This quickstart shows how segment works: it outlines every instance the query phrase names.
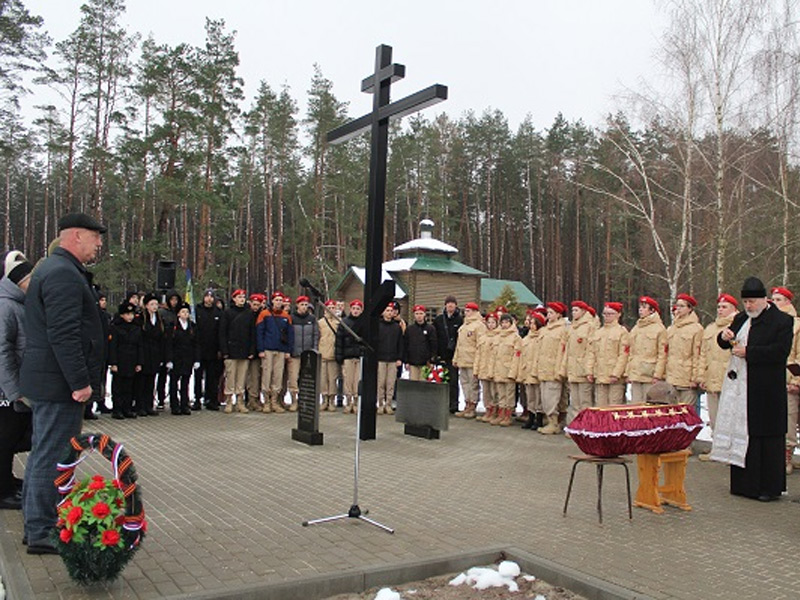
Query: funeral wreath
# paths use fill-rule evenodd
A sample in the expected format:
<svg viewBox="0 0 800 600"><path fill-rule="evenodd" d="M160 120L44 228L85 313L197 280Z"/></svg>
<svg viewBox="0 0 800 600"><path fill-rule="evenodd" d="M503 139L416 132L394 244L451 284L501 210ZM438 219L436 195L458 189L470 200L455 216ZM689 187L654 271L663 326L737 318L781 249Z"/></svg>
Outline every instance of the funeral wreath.
<svg viewBox="0 0 800 600"><path fill-rule="evenodd" d="M422 374L425 379L425 381L435 383L447 383L449 380L449 373L447 368L439 364L435 364L431 365L427 365L422 368Z"/></svg>
<svg viewBox="0 0 800 600"><path fill-rule="evenodd" d="M54 536L54 542L71 578L78 583L85 584L115 580L140 546L147 527L140 492L136 483L137 476L131 459L125 452L122 445L101 434L83 434L72 438L67 458L57 466L60 473L55 483L63 497L58 507L58 519ZM113 478L95 475L76 483L75 468L89 455L79 456L86 449L98 452L112 464Z"/></svg>

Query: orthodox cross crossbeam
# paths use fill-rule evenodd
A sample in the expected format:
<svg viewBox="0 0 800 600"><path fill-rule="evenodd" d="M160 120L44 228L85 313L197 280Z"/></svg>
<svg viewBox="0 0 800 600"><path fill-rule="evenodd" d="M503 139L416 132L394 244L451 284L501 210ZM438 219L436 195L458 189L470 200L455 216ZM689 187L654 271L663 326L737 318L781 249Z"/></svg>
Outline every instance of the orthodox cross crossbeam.
<svg viewBox="0 0 800 600"><path fill-rule="evenodd" d="M371 310L383 308L375 306L376 294L381 282L381 272L384 236L385 201L389 121L416 112L447 98L447 86L436 84L390 104L390 86L405 76L405 66L391 62L392 48L386 45L379 45L376 50L374 73L361 82L361 91L373 94L373 111L328 132L327 141L332 144L342 143L369 129L371 130L371 148L366 246L364 301L367 312L366 338L371 347L376 347L378 318ZM372 352L367 352L364 358L362 376L361 440L376 439L377 360Z"/></svg>

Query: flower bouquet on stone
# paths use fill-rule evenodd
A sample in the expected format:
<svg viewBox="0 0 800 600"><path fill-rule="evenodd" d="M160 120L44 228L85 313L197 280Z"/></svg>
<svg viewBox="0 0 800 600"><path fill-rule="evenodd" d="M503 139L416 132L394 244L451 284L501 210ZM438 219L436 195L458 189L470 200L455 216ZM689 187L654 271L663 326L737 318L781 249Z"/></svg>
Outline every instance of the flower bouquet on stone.
<svg viewBox="0 0 800 600"><path fill-rule="evenodd" d="M131 460L122 451L122 447L102 435L98 443L93 435L73 439L73 445L92 447L96 444L106 450L111 447L110 453L115 475L113 479L95 475L78 483L74 482L74 467L82 461L71 455L71 462L59 464L59 470L64 472L57 482L64 497L57 509L58 518L54 535L54 542L71 578L82 585L116 579L138 549L147 527L136 484Z"/></svg>
<svg viewBox="0 0 800 600"><path fill-rule="evenodd" d="M422 374L425 380L425 381L435 383L447 383L449 380L449 372L445 366L438 364L431 365L427 365L422 368Z"/></svg>

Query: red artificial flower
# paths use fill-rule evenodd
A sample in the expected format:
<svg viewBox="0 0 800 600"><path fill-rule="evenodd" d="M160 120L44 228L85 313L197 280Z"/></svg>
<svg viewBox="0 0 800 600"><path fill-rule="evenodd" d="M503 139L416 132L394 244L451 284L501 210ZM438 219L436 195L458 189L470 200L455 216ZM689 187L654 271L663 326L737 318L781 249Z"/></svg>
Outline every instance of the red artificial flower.
<svg viewBox="0 0 800 600"><path fill-rule="evenodd" d="M94 479L89 483L88 488L90 490L101 490L106 486L105 481L101 478L99 479Z"/></svg>
<svg viewBox="0 0 800 600"><path fill-rule="evenodd" d="M92 513L95 517L99 519L103 519L109 515L111 511L110 507L104 502L99 502L92 507Z"/></svg>
<svg viewBox="0 0 800 600"><path fill-rule="evenodd" d="M66 520L69 524L74 526L78 522L79 522L83 514L83 510L80 506L76 506L71 509L67 515Z"/></svg>
<svg viewBox="0 0 800 600"><path fill-rule="evenodd" d="M111 529L102 532L101 541L103 545L109 546L113 546L119 543L120 539L120 535L118 531Z"/></svg>
<svg viewBox="0 0 800 600"><path fill-rule="evenodd" d="M104 477L96 474L92 478L93 481L104 483Z"/></svg>
<svg viewBox="0 0 800 600"><path fill-rule="evenodd" d="M66 529L61 529L59 533L60 540L65 543L69 543L72 539L73 533L71 530L64 528Z"/></svg>
<svg viewBox="0 0 800 600"><path fill-rule="evenodd" d="M118 525L123 525L125 521L125 516L123 515L119 515L114 521L115 524Z"/></svg>
<svg viewBox="0 0 800 600"><path fill-rule="evenodd" d="M116 488L122 490L123 488L122 482L120 480L116 479L115 478L112 482L112 485Z"/></svg>
<svg viewBox="0 0 800 600"><path fill-rule="evenodd" d="M80 501L83 502L90 499L95 495L95 491L86 491L81 497Z"/></svg>

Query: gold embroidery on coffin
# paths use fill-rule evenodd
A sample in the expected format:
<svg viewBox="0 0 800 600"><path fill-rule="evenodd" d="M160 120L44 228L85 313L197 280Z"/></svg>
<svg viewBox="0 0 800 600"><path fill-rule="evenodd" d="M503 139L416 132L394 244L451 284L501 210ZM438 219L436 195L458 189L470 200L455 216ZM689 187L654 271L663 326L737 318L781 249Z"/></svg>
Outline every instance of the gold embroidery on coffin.
<svg viewBox="0 0 800 600"><path fill-rule="evenodd" d="M688 414L688 410L687 405L675 405L668 408L664 407L660 408L644 408L639 414L633 410L629 410L618 412L614 412L613 417L616 420L658 417L662 417L667 416L671 417Z"/></svg>

